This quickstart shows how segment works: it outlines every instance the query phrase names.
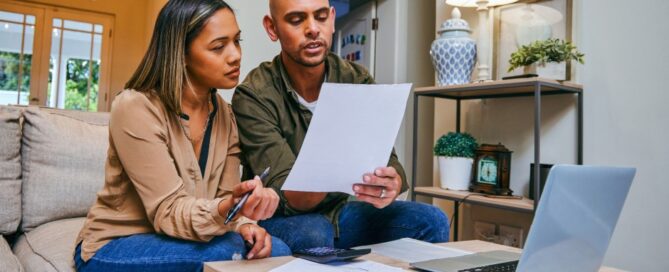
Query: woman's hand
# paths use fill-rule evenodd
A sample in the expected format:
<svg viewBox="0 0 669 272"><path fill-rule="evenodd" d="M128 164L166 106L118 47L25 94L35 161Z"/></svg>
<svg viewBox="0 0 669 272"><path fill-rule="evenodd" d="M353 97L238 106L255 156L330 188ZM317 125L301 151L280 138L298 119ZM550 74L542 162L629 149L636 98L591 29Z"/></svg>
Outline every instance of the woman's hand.
<svg viewBox="0 0 669 272"><path fill-rule="evenodd" d="M248 259L258 259L265 258L270 256L272 247L271 240L271 235L268 234L265 229L257 225L253 224L245 224L239 227L239 232L246 243L252 245L246 257Z"/></svg>
<svg viewBox="0 0 669 272"><path fill-rule="evenodd" d="M252 220L263 220L271 217L275 212L279 202L279 197L273 189L265 188L257 175L254 179L243 182L234 186L233 188L232 197L226 201L222 201L218 208L221 215L226 215L231 208L242 199L241 198L248 192L252 192L243 206L238 213L238 216L242 215Z"/></svg>

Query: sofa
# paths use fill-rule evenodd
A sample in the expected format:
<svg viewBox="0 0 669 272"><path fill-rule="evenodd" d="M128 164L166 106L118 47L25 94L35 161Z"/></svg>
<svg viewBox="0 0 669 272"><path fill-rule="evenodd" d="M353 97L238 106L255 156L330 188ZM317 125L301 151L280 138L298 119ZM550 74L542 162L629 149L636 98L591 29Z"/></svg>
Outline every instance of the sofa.
<svg viewBox="0 0 669 272"><path fill-rule="evenodd" d="M108 144L108 129L109 117L108 113L93 113L33 107L9 106L0 106L0 235L0 271L74 271L73 255L76 237L82 226L88 210L95 200L97 191L104 185L104 166Z"/></svg>

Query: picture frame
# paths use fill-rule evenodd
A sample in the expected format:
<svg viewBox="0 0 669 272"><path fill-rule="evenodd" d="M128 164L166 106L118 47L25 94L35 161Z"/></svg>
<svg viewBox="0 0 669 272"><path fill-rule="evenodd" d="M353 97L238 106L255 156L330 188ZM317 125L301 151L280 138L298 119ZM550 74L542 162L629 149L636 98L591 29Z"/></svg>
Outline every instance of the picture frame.
<svg viewBox="0 0 669 272"><path fill-rule="evenodd" d="M508 73L510 55L522 46L536 40L544 40L550 38L555 38L572 41L572 12L573 0L535 0L533 1L522 1L518 3L495 8L493 12L493 44L492 75L495 80L500 80L504 77L523 74L523 68L518 68ZM537 66L537 73L540 77L559 80L571 80L571 66L569 62L561 63L548 63L544 66Z"/></svg>

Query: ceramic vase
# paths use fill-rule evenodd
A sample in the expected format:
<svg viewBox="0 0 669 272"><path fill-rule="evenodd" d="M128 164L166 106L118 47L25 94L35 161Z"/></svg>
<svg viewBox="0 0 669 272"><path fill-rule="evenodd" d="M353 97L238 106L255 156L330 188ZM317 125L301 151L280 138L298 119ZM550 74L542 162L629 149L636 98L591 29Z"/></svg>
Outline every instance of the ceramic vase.
<svg viewBox="0 0 669 272"><path fill-rule="evenodd" d="M469 189L473 159L471 158L438 156L441 187L444 189L465 191Z"/></svg>
<svg viewBox="0 0 669 272"><path fill-rule="evenodd" d="M469 37L471 31L467 22L461 19L460 11L456 8L454 8L451 19L447 20L443 23L438 31L440 36L431 44L430 54L436 71L438 76L438 85L442 86L446 85L465 84L471 82L471 76L475 63L477 51L475 41Z"/></svg>

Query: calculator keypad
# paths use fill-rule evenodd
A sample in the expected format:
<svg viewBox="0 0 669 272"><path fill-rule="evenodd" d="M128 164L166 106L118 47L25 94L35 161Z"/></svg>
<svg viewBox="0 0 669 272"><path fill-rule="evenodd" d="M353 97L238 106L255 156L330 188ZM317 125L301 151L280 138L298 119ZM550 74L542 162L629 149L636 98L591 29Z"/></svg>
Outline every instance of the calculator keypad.
<svg viewBox="0 0 669 272"><path fill-rule="evenodd" d="M339 249L327 247L319 247L315 248L312 248L300 250L295 253L316 256L323 256L334 255L338 253L343 252L346 250L344 249Z"/></svg>

